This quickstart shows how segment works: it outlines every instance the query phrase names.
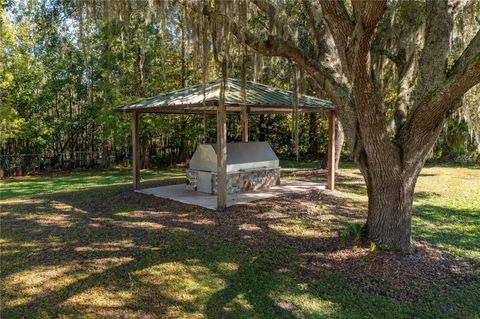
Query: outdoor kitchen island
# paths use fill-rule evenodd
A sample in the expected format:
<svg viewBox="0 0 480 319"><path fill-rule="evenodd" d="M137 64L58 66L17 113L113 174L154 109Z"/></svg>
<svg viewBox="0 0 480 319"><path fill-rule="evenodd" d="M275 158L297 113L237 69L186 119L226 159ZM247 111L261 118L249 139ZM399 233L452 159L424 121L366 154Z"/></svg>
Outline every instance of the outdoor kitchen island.
<svg viewBox="0 0 480 319"><path fill-rule="evenodd" d="M294 193L301 193L316 190L325 190L325 184L287 179L280 184L280 168L278 158L267 142L240 142L238 143L227 143L227 157L226 166L227 174L226 187L227 191L226 202L226 207L238 204L245 204L278 196ZM189 167L186 171L186 183L167 185L139 190L136 192L174 200L182 203L191 204L214 210L218 209L217 202L217 144L199 144L189 163Z"/></svg>
<svg viewBox="0 0 480 319"><path fill-rule="evenodd" d="M268 188L276 185L280 185L280 169L278 157L267 142L241 142L237 143L227 143L227 193L231 194ZM189 167L186 171L186 186L189 190L212 194L217 194L217 144L200 144L197 148L189 163Z"/></svg>

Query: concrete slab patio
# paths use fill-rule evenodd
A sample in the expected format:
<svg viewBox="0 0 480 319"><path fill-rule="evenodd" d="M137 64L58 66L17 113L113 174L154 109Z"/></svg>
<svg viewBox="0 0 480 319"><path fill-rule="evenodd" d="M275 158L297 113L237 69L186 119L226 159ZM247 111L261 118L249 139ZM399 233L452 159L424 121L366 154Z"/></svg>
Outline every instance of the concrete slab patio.
<svg viewBox="0 0 480 319"><path fill-rule="evenodd" d="M312 190L321 190L325 189L325 184L302 181L282 180L282 184L278 186L273 187L256 191L233 194L229 194L227 197L227 207L259 200L283 195L291 193L300 193ZM217 207L217 199L216 195L187 190L185 184L177 184L173 185L170 185L144 189L136 190L137 193L145 194L173 200L184 203L203 207L208 209L215 210Z"/></svg>

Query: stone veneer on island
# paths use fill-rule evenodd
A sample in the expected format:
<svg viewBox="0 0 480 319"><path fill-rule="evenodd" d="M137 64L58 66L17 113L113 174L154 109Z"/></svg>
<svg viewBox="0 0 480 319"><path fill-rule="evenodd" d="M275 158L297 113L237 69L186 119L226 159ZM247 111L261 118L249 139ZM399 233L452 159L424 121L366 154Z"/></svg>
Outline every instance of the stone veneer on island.
<svg viewBox="0 0 480 319"><path fill-rule="evenodd" d="M227 193L231 194L240 192L253 191L278 185L280 185L280 168L266 168L262 169L245 170L229 173L227 173ZM197 187L198 171L187 169L186 172L187 178L186 185L189 190L198 191ZM217 173L211 173L211 191L207 193L216 194L217 186Z"/></svg>

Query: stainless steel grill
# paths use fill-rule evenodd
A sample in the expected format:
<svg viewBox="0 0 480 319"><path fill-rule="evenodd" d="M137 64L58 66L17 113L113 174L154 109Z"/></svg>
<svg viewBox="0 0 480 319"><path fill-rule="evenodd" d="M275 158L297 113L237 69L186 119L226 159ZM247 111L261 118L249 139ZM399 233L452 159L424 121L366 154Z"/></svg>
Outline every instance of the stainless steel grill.
<svg viewBox="0 0 480 319"><path fill-rule="evenodd" d="M278 157L267 142L250 142L246 143L227 143L227 192L232 193L248 190L254 190L271 186L274 184L279 184L279 172L280 170ZM217 144L200 144L191 159L189 165L187 172L187 186L194 190L210 193L215 193L216 189L217 159Z"/></svg>

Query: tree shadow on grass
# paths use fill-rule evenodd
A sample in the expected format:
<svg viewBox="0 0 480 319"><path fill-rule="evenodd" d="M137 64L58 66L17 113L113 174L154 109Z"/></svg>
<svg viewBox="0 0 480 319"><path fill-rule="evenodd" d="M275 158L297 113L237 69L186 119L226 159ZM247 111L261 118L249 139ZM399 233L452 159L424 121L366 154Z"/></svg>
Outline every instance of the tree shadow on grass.
<svg viewBox="0 0 480 319"><path fill-rule="evenodd" d="M82 191L65 192L10 201L2 203L2 313L5 318L28 318L88 315L100 318L169 318L203 316L210 318L285 318L330 316L351 317L356 313L374 315L379 304L386 314L412 316L418 308L404 308L398 301L353 288L340 277L315 267L308 266L312 256L329 253L339 248L335 229L365 215L352 204L330 192L312 192L302 195L295 194L232 207L222 214L197 207L131 192L130 187L116 186ZM303 299L310 308L304 310Z"/></svg>
<svg viewBox="0 0 480 319"><path fill-rule="evenodd" d="M300 179L305 179L312 182L320 182L325 183L327 179L327 175L328 171L324 169L310 170L312 169L307 169L303 170L299 170L282 172L282 177L292 177ZM341 184L346 182L363 181L362 177L358 177L345 174L340 171L336 173L335 179L337 183Z"/></svg>
<svg viewBox="0 0 480 319"><path fill-rule="evenodd" d="M113 189L107 194L100 192L81 192L57 194L21 204L6 204L3 209L8 212L2 224L8 225L3 231L4 237L8 243L27 241L39 244L24 250L17 260L12 256L2 275L8 277L25 270L51 266L59 268L63 265L89 264L104 259L113 260L111 266L99 272L87 273L85 278L69 283L64 287L34 296L26 303L5 308L5 316L15 317L26 313L37 317L47 304L53 305L52 313L65 311L64 304L77 295L100 285L108 286L114 283L121 287L131 280L130 274L164 264L181 263L197 260L201 266L214 271L216 276L222 273L215 269L217 263L233 263L237 265L239 274L225 277L225 281L233 280L229 287L244 291L248 301L254 308L263 307L254 311L271 316L293 317L276 305L267 294L268 284L272 285L275 281L265 280L260 284L254 280L252 269L270 272L277 265L286 263L278 260L270 266L270 253L264 253L264 259L259 258L257 237L264 238L262 253L270 246L271 237L259 234L271 232L268 227L282 220L282 216L247 220L250 226L238 229L246 220L229 212L224 216L189 206ZM150 298L159 294L165 306L155 310L155 315L166 315L165 308L177 306L187 309L197 309L194 303L175 301L164 296L162 287L157 287L152 283L142 289L144 298L146 291ZM214 298L207 303L207 313L216 313L222 316L228 314L215 305L222 301ZM129 302L136 311L143 311L140 300ZM239 285L234 282L236 277L253 280ZM278 245L280 253L290 247L284 244ZM7 298L14 298L13 291L7 292ZM246 214L257 212L254 205ZM54 245L55 239L60 239L61 243ZM70 270L60 275L67 277ZM278 251L273 256L280 256Z"/></svg>
<svg viewBox="0 0 480 319"><path fill-rule="evenodd" d="M414 195L414 200L423 199L428 199L434 197L439 197L442 195L436 192L420 191L416 191Z"/></svg>
<svg viewBox="0 0 480 319"><path fill-rule="evenodd" d="M477 252L480 251L480 230L479 226L480 214L480 207L477 209L458 209L427 204L414 206L414 217L419 220L420 224L419 230L415 232L415 236L419 239L427 241L436 246L442 247L449 246L461 250Z"/></svg>

